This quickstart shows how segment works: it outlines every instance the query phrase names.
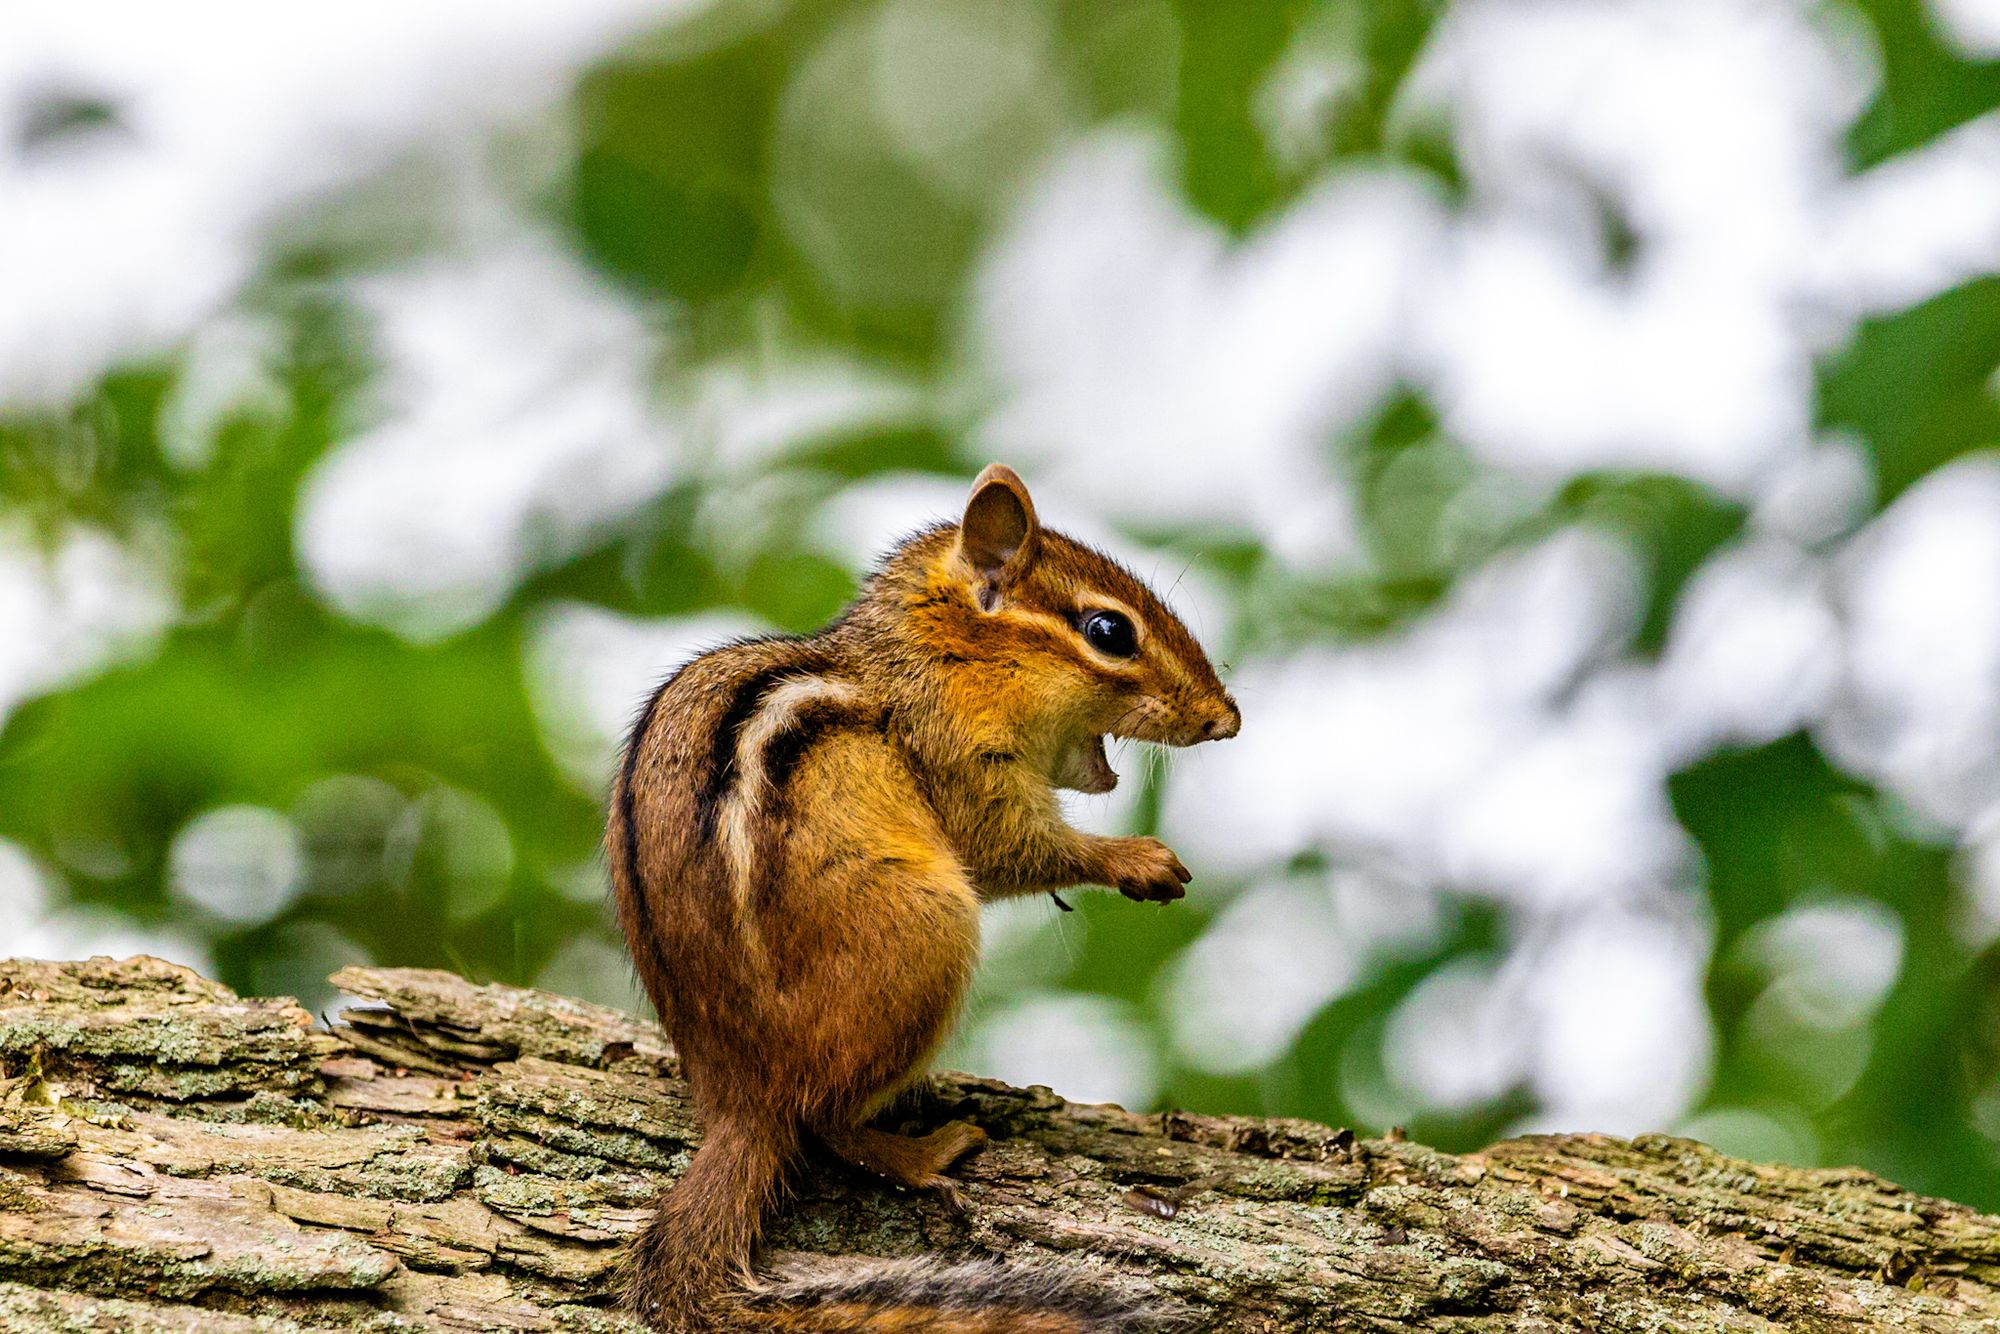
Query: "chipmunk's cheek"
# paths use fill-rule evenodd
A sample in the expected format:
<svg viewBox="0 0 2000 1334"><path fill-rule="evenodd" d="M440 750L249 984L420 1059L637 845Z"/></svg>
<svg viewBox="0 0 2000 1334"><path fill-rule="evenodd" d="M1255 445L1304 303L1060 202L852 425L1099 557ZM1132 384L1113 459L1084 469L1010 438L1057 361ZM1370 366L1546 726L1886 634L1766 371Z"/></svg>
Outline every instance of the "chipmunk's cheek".
<svg viewBox="0 0 2000 1334"><path fill-rule="evenodd" d="M1102 735L1092 735L1064 753L1054 776L1055 786L1087 793L1100 794L1114 790L1119 777L1109 764Z"/></svg>

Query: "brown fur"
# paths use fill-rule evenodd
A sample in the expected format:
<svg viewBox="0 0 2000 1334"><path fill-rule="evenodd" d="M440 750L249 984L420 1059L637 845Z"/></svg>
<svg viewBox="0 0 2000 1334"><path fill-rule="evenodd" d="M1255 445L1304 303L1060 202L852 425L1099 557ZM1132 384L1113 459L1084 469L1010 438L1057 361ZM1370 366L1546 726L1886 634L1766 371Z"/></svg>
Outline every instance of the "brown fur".
<svg viewBox="0 0 2000 1334"><path fill-rule="evenodd" d="M1020 479L996 465L977 481L963 523L918 533L891 553L844 615L814 636L743 641L697 657L660 688L635 727L612 801L607 839L622 924L641 978L679 1052L708 1135L684 1178L666 1195L630 1257L628 1297L644 1319L671 1331L735 1328L1042 1334L1124 1327L1096 1315L1023 1309L1016 1299L984 1311L909 1304L878 1284L861 1295L756 1307L741 1286L765 1211L805 1135L903 1185L952 1190L942 1171L985 1137L962 1122L918 1140L867 1128L863 1123L918 1074L955 1019L977 958L981 901L1093 882L1158 902L1180 897L1188 872L1157 839L1089 836L1061 819L1056 785L1111 777L1086 757L1102 733L1179 745L1235 733L1238 711L1191 634L1136 577L1099 552L1039 526ZM1091 649L1078 629L1080 613L1118 609L1139 628L1138 654L1120 661Z"/></svg>

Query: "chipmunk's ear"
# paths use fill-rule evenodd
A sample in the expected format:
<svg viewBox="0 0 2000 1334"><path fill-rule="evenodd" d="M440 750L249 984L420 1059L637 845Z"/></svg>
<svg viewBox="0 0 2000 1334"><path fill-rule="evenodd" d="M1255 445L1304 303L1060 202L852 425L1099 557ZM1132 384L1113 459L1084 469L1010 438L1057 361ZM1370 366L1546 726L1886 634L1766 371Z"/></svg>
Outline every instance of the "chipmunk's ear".
<svg viewBox="0 0 2000 1334"><path fill-rule="evenodd" d="M995 462L982 471L974 483L959 529L959 551L980 581L979 598L982 607L991 611L1000 589L1019 578L1035 558L1040 530L1032 500L1021 478L1007 467Z"/></svg>

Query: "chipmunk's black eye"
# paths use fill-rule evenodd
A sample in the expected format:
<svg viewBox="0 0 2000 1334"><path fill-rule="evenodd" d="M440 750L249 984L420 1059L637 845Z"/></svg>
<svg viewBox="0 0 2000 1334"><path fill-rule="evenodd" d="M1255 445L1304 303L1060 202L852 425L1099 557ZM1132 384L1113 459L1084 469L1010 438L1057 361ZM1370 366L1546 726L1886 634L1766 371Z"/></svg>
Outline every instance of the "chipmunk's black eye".
<svg viewBox="0 0 2000 1334"><path fill-rule="evenodd" d="M1121 613L1107 610L1085 612L1080 621L1080 630L1087 642L1096 650L1108 656L1119 658L1130 658L1136 654L1138 648L1134 628L1130 620Z"/></svg>

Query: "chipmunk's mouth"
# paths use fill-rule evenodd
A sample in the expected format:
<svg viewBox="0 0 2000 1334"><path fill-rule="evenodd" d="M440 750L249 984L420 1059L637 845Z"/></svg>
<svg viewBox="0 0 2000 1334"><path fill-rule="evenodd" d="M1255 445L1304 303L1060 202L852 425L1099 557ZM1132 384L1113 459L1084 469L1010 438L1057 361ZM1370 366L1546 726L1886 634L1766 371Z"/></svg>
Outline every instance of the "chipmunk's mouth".
<svg viewBox="0 0 2000 1334"><path fill-rule="evenodd" d="M1119 777L1108 762L1103 734L1088 736L1064 752L1060 758L1054 780L1057 786L1086 793L1099 794L1114 790Z"/></svg>

